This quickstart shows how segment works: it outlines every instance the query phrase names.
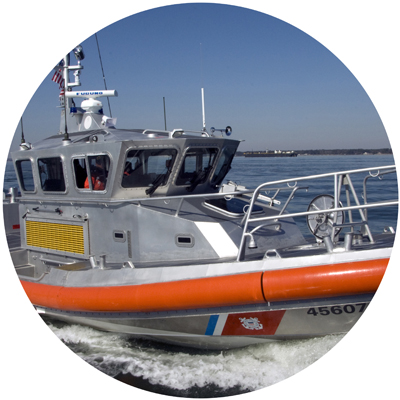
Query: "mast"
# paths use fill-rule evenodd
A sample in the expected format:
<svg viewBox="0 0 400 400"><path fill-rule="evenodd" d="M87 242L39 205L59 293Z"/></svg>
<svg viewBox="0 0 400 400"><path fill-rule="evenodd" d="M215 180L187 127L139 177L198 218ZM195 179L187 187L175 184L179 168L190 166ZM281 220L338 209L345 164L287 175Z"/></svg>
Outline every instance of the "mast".
<svg viewBox="0 0 400 400"><path fill-rule="evenodd" d="M202 130L205 131L206 131L205 113L205 107L204 92L204 88L201 88L202 104L202 112L203 126Z"/></svg>
<svg viewBox="0 0 400 400"><path fill-rule="evenodd" d="M80 74L83 67L81 64L81 60L85 58L82 47L79 45L73 50L75 57L77 61L77 65L70 65L70 55L69 53L64 57L63 68L64 88L63 93L63 107L62 114L63 112L64 121L61 118L60 134L64 133L64 140L69 140L68 135L67 121L68 117L67 110L71 109L73 105L73 99L67 96L67 92L71 91L72 87L81 86L80 78ZM74 70L75 81L70 83L69 76L69 70ZM62 128L63 121L64 125Z"/></svg>
<svg viewBox="0 0 400 400"><path fill-rule="evenodd" d="M70 141L68 135L72 132L86 131L96 129L111 128L115 127L116 122L116 118L107 117L103 112L103 104L97 99L101 97L118 96L116 90L100 90L72 91L73 87L81 86L80 75L83 68L81 62L85 57L82 47L79 44L73 51L75 57L77 61L77 65L71 65L69 52L59 64L57 68L63 68L63 89L60 95L61 107L60 134L64 134L63 144L69 144ZM79 98L83 100L80 106L76 106L73 98ZM71 82L68 75L72 70L75 79Z"/></svg>

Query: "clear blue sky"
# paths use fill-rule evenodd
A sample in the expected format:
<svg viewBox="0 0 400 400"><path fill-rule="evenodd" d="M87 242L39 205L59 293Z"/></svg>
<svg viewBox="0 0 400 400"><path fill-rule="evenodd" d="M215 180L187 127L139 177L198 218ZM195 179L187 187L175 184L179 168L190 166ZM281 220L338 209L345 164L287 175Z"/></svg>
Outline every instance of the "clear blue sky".
<svg viewBox="0 0 400 400"><path fill-rule="evenodd" d="M223 128L229 124L233 129L233 138L244 140L238 150L281 149L377 148L390 146L384 127L370 99L356 79L344 65L326 48L309 36L291 25L262 13L238 7L213 4L183 4L150 10L128 17L97 32L108 89L117 89L119 97L110 99L113 118L117 117L117 127L164 129L163 96L166 100L168 129L180 128L198 130L202 129L201 98L201 86L205 88L207 127ZM25 136L28 141L33 142L58 132L60 115L57 85L50 80L54 71L50 71L28 105L23 116ZM81 41L86 56L81 77L82 89L104 89L95 36ZM109 114L107 100L103 99L105 113ZM12 147L19 143L20 127ZM44 126L42 118L43 109L48 117Z"/></svg>

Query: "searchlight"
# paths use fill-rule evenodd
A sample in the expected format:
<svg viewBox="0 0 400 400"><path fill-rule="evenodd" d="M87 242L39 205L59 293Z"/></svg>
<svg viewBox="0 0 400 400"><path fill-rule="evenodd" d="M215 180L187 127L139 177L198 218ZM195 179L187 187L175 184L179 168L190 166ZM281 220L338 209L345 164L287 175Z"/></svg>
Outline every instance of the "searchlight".
<svg viewBox="0 0 400 400"><path fill-rule="evenodd" d="M215 131L217 131L221 132L221 135L222 137L224 132L226 136L230 136L232 133L232 128L229 126L228 126L224 129L218 129L213 127L212 126L210 130L213 135Z"/></svg>
<svg viewBox="0 0 400 400"><path fill-rule="evenodd" d="M85 57L82 46L78 45L78 47L77 45L73 51L75 56L78 62L84 59Z"/></svg>

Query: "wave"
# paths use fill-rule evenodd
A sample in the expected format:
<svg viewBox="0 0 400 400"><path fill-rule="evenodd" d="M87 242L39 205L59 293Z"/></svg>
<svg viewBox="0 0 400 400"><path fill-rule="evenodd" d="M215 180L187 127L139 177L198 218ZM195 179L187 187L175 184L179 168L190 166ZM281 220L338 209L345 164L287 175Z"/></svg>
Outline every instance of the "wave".
<svg viewBox="0 0 400 400"><path fill-rule="evenodd" d="M128 336L98 331L88 327L53 322L46 322L50 328L64 344L84 360L107 375L123 381L134 386L160 393L193 397L215 397L219 395L235 394L258 390L279 382L297 373L313 363L326 353L340 341L344 335L334 335L311 339L270 343L254 345L244 348L219 352L211 351L202 351L165 345L143 340L133 339Z"/></svg>

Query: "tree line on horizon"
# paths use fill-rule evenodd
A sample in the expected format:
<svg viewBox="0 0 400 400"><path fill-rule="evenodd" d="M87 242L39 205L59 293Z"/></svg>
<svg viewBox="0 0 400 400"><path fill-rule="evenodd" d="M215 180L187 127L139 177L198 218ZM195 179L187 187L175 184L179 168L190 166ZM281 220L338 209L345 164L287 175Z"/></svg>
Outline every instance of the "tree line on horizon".
<svg viewBox="0 0 400 400"><path fill-rule="evenodd" d="M293 151L299 155L362 155L366 153L369 154L392 154L392 148L382 148L380 149L323 149L295 150ZM237 151L236 155L239 156L243 155L246 152L252 152L250 151ZM289 151L287 150L282 150L282 152Z"/></svg>

